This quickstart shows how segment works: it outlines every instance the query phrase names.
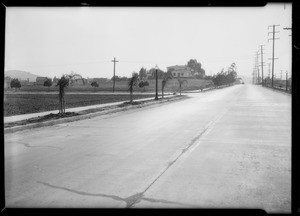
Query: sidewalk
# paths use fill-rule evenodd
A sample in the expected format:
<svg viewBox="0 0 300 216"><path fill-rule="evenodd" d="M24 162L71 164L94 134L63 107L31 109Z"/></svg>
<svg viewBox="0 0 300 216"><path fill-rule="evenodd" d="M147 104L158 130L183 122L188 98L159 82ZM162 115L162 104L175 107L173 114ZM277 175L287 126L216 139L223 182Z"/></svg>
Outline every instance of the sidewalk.
<svg viewBox="0 0 300 216"><path fill-rule="evenodd" d="M8 123L13 122L24 120L36 117L44 116L49 114L51 113L55 114L58 113L58 109L50 111L35 113L34 113L19 115L4 117L4 123ZM91 109L98 108L102 108L104 107L118 105L128 101L127 99L126 101L122 101L118 102L101 104L88 106L71 108L66 109L66 112L77 112ZM133 100L136 101L142 101L153 100L154 98L152 97L150 98L146 98ZM166 98L175 96L173 95L165 95L164 97Z"/></svg>

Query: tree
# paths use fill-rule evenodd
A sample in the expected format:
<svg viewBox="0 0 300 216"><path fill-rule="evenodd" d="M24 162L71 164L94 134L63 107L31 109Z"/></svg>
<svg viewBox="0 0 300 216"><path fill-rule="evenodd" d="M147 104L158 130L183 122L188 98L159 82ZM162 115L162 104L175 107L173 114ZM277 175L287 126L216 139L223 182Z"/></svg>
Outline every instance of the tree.
<svg viewBox="0 0 300 216"><path fill-rule="evenodd" d="M65 89L68 85L69 87L69 80L64 74L58 81L58 82L56 86L60 87L59 88L59 113L61 114L65 113L65 101L64 97L65 93Z"/></svg>
<svg viewBox="0 0 300 216"><path fill-rule="evenodd" d="M205 76L205 80L212 80L213 78L213 76L207 75L209 76Z"/></svg>
<svg viewBox="0 0 300 216"><path fill-rule="evenodd" d="M162 98L164 98L164 89L166 84L168 80L173 78L171 71L168 71L165 75L162 81Z"/></svg>
<svg viewBox="0 0 300 216"><path fill-rule="evenodd" d="M19 80L16 78L14 79L12 79L10 85L11 88L21 88L21 84Z"/></svg>
<svg viewBox="0 0 300 216"><path fill-rule="evenodd" d="M144 68L142 67L139 72L139 76L140 80L142 80L146 78L147 77L146 68Z"/></svg>
<svg viewBox="0 0 300 216"><path fill-rule="evenodd" d="M236 72L236 63L232 63L230 67L229 68L229 72Z"/></svg>
<svg viewBox="0 0 300 216"><path fill-rule="evenodd" d="M138 85L140 88L144 88L144 92L145 91L145 87L148 86L149 86L149 85L148 81L140 81Z"/></svg>
<svg viewBox="0 0 300 216"><path fill-rule="evenodd" d="M196 59L191 59L187 62L187 66L191 68L192 70L192 75L193 75L197 78L201 78L201 80L204 76L205 78L205 71L202 67L201 63L199 61L198 63Z"/></svg>
<svg viewBox="0 0 300 216"><path fill-rule="evenodd" d="M84 83L84 80L81 75L77 74L73 72L72 72L69 74L62 75L62 76L58 81L57 85L55 85L59 87L59 112L60 114L64 114L65 112L65 88L67 87L71 84L76 80L81 79Z"/></svg>
<svg viewBox="0 0 300 216"><path fill-rule="evenodd" d="M149 73L151 73L151 77L150 75L149 79L156 79L156 70L157 69L153 68L149 70ZM157 72L158 78L159 79L163 79L165 72L160 69L159 68Z"/></svg>
<svg viewBox="0 0 300 216"><path fill-rule="evenodd" d="M99 87L99 86L98 82L94 81L91 83L91 86L97 88L95 87Z"/></svg>
<svg viewBox="0 0 300 216"><path fill-rule="evenodd" d="M74 72L70 72L72 73L66 75L70 82L71 87L75 81L80 80L84 83L82 84L85 84L85 79L79 74Z"/></svg>
<svg viewBox="0 0 300 216"><path fill-rule="evenodd" d="M115 81L126 81L129 79L126 77L115 76ZM111 79L112 81L114 79L114 75Z"/></svg>
<svg viewBox="0 0 300 216"><path fill-rule="evenodd" d="M182 86L186 81L187 84L187 80L177 79L179 83L180 94L181 96L181 92Z"/></svg>
<svg viewBox="0 0 300 216"><path fill-rule="evenodd" d="M230 67L229 66L228 71L225 71L223 67L221 71L216 75L213 76L212 80L215 86L227 85L231 85L236 81L237 75L236 68L236 64L234 63L232 63Z"/></svg>
<svg viewBox="0 0 300 216"><path fill-rule="evenodd" d="M52 85L53 84L51 79L47 78L44 82L44 86L51 87Z"/></svg>
<svg viewBox="0 0 300 216"><path fill-rule="evenodd" d="M203 79L205 76L205 71L202 67L199 71L200 72L196 72L198 73L194 76L198 79Z"/></svg>
<svg viewBox="0 0 300 216"><path fill-rule="evenodd" d="M167 73L170 73L175 70L175 69L171 67L171 68L168 69Z"/></svg>
<svg viewBox="0 0 300 216"><path fill-rule="evenodd" d="M129 89L128 87L128 89L130 92L130 103L134 102L133 101L133 87L136 86L137 86L138 78L138 73L134 73L136 72L132 73L132 77L129 79L128 84Z"/></svg>

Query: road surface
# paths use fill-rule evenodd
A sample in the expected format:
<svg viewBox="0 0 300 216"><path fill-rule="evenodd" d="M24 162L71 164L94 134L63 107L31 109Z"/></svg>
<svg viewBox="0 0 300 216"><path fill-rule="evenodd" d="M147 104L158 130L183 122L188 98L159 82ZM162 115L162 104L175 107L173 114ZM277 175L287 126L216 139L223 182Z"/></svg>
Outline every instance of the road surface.
<svg viewBox="0 0 300 216"><path fill-rule="evenodd" d="M127 208L259 208L271 212L291 212L291 96L258 86L248 85L238 85L203 93L194 93L187 99L155 107L128 111L107 116L101 116L80 121L13 133L5 135L5 195L7 207L32 207Z"/></svg>

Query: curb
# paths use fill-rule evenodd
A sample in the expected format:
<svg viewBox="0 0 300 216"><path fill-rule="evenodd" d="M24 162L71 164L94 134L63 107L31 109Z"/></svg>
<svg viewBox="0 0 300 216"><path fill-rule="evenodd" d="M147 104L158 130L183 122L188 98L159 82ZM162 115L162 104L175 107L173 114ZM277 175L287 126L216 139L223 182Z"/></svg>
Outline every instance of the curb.
<svg viewBox="0 0 300 216"><path fill-rule="evenodd" d="M123 107L118 107L118 105L114 105L110 107L107 107L107 110L95 111L97 112L83 114L89 110L86 110L78 112L81 115L65 118L41 122L22 125L6 128L4 128L4 133L13 133L19 131L27 130L35 128L50 126L52 126L58 124L66 123L71 122L82 120L99 116L110 114L118 113L122 111L132 110L142 108L147 108L161 105L161 104L169 102L174 102L188 98L188 96L184 95L180 96L176 96L162 101L151 101L147 103L138 105L130 105Z"/></svg>

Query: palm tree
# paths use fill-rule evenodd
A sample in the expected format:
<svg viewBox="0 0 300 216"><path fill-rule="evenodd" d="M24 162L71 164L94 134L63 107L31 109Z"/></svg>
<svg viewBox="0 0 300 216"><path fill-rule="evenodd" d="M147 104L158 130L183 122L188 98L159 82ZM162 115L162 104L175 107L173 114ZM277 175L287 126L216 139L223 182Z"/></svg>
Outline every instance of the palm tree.
<svg viewBox="0 0 300 216"><path fill-rule="evenodd" d="M129 80L128 85L129 89L128 89L130 92L130 103L134 102L133 101L133 96L132 98L133 94L133 87L136 86L137 86L138 80L138 74L134 72L132 75L132 76Z"/></svg>
<svg viewBox="0 0 300 216"><path fill-rule="evenodd" d="M167 75L163 78L162 83L162 98L164 98L164 89L166 84L169 79L172 79L172 75Z"/></svg>
<svg viewBox="0 0 300 216"><path fill-rule="evenodd" d="M187 84L187 80L184 80L178 79L179 84L180 94L181 96L181 91L182 85L185 81Z"/></svg>

